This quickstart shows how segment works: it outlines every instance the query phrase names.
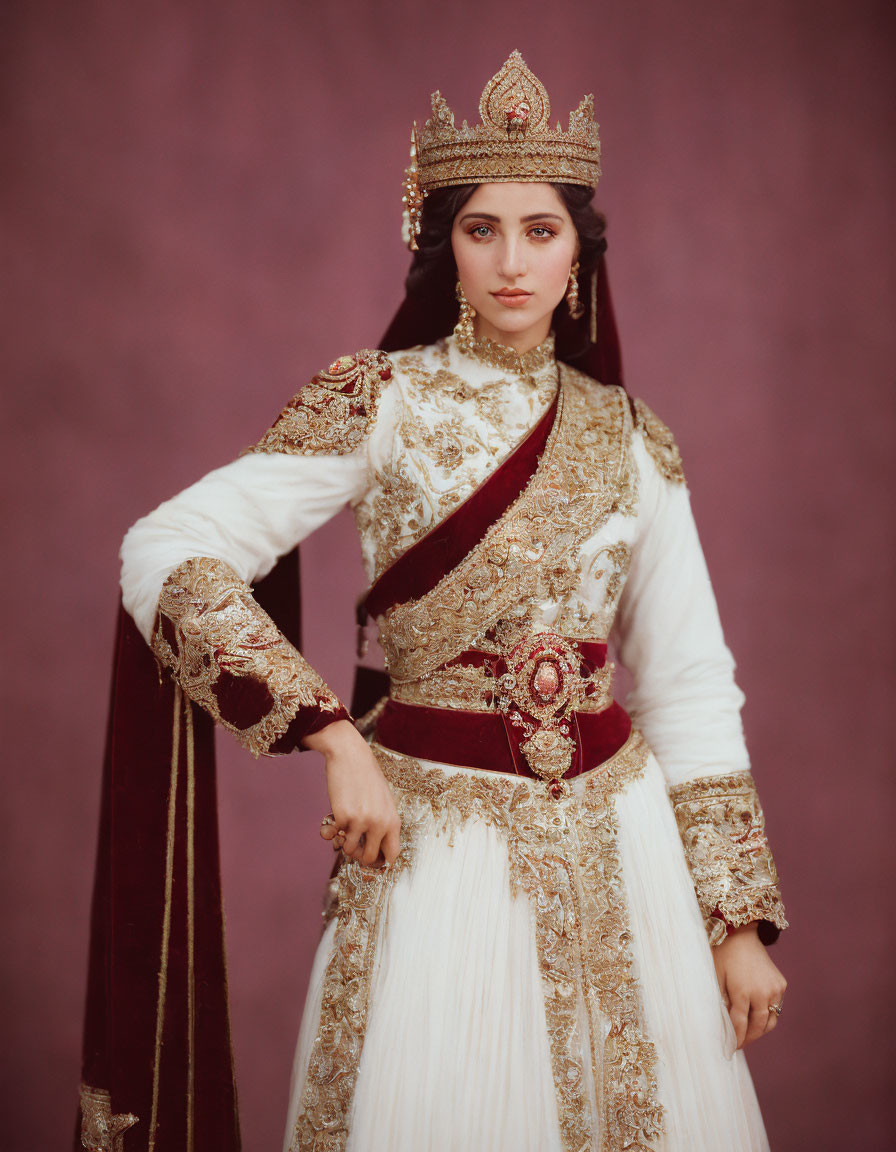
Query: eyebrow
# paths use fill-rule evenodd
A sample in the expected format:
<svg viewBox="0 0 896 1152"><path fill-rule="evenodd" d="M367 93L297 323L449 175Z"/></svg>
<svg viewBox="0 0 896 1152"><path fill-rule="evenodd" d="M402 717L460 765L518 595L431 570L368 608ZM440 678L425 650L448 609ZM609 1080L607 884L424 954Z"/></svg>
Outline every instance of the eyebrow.
<svg viewBox="0 0 896 1152"><path fill-rule="evenodd" d="M550 212L532 214L519 218L522 223L531 222L535 220L550 219L560 221L562 224L563 219L560 215ZM460 224L469 219L478 219L496 223L500 223L501 217L485 213L468 213L461 217Z"/></svg>

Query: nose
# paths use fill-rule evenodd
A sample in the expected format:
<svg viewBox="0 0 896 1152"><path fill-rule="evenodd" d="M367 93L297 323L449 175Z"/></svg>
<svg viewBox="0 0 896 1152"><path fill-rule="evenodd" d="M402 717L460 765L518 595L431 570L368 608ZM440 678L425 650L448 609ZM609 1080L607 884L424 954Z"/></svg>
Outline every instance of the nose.
<svg viewBox="0 0 896 1152"><path fill-rule="evenodd" d="M525 254L522 242L514 236L506 239L501 247L497 270L499 275L508 280L513 280L526 274L527 268Z"/></svg>

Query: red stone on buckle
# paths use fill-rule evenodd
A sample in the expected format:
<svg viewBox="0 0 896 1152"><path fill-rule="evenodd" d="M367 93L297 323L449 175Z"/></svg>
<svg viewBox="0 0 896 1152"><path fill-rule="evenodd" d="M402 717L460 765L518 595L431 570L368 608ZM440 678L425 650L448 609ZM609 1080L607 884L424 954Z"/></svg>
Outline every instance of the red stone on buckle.
<svg viewBox="0 0 896 1152"><path fill-rule="evenodd" d="M559 693L561 686L561 676L555 661L545 658L537 664L532 681L532 686L542 701L547 702L554 698Z"/></svg>
<svg viewBox="0 0 896 1152"><path fill-rule="evenodd" d="M555 779L549 783L549 790L552 796L555 800L559 800L563 796L564 792L563 785L559 780Z"/></svg>

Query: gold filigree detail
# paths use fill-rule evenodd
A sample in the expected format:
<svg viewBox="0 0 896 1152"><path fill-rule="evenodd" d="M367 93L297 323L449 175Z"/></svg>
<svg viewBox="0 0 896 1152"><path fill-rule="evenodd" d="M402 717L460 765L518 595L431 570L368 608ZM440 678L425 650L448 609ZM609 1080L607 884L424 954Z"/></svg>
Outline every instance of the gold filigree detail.
<svg viewBox="0 0 896 1152"><path fill-rule="evenodd" d="M496 696L501 689L491 667L450 664L426 675L419 680L396 682L391 685L390 697L400 703L477 712L492 712L496 710ZM576 692L575 711L597 713L605 710L612 702L613 665L609 664L586 676L578 674L582 686ZM485 650L484 643L476 647Z"/></svg>
<svg viewBox="0 0 896 1152"><path fill-rule="evenodd" d="M186 694L233 733L255 756L266 754L271 744L282 735L301 708L311 707L334 713L342 707L338 699L252 597L251 588L222 560L201 557L186 560L167 577L160 596L158 615L151 646L159 661L169 669ZM254 682L251 686L258 697L261 715L249 725L239 728L222 713L222 694L228 686L240 690L240 680Z"/></svg>
<svg viewBox="0 0 896 1152"><path fill-rule="evenodd" d="M336 877L337 901L327 914L338 918L333 952L325 974L321 1014L290 1152L342 1152L346 1144L351 1107L367 1025L371 984L392 885L413 863L420 844L436 830L474 819L497 829L506 843L512 891L527 898L534 912L536 940L561 1135L565 1152L578 1152L596 1145L587 1085L593 1083L601 1115L600 1152L652 1152L662 1132L662 1109L657 1097L655 1048L645 1035L640 991L634 970L613 796L643 774L648 749L638 732L607 762L580 777L556 798L538 781L494 772L444 772L375 744L371 745L395 794L402 823L402 848L397 861L385 874L345 861ZM588 1050L593 1067L587 1076L581 1055Z"/></svg>
<svg viewBox="0 0 896 1152"><path fill-rule="evenodd" d="M380 350L363 349L353 356L343 356L332 363L327 370L316 375L297 394L283 410L269 431L245 453L270 452L293 454L346 454L355 450L365 438L374 419L383 385L392 376L392 365L388 355Z"/></svg>
<svg viewBox="0 0 896 1152"><path fill-rule="evenodd" d="M376 476L377 486L368 499L364 499L353 506L354 518L362 540L372 539L374 547L372 579L376 579L421 536L428 531L432 515L432 498L406 473L407 461L400 457L397 461L388 463L378 470Z"/></svg>
<svg viewBox="0 0 896 1152"><path fill-rule="evenodd" d="M82 1084L80 1088L81 1128L81 1146L91 1152L123 1152L124 1133L138 1122L138 1117L131 1113L113 1114L109 1091Z"/></svg>
<svg viewBox="0 0 896 1152"><path fill-rule="evenodd" d="M424 597L394 607L379 620L382 643L393 680L417 680L469 647L500 618L523 617L540 599L561 600L580 585L580 552L583 541L597 531L617 507L625 478L631 416L621 388L600 386L582 374L562 364L557 416L538 469L525 490L462 561Z"/></svg>
<svg viewBox="0 0 896 1152"><path fill-rule="evenodd" d="M509 375L507 370L497 371L492 379L467 379L450 368L454 336L442 339L424 351L409 350L392 355L401 398L399 425L391 458L378 466L370 492L352 507L373 580L464 501L531 430L552 401L558 386L558 368L552 357L530 375Z"/></svg>
<svg viewBox="0 0 896 1152"><path fill-rule="evenodd" d="M393 683L390 688L390 697L400 703L479 712L494 711L493 695L496 681L487 668L455 664L436 670L419 680Z"/></svg>
<svg viewBox="0 0 896 1152"><path fill-rule="evenodd" d="M671 431L642 400L634 398L635 426L643 432L645 445L660 473L669 481L679 484L685 484L685 478L680 451Z"/></svg>
<svg viewBox="0 0 896 1152"><path fill-rule="evenodd" d="M550 126L550 102L545 87L526 65L519 51L514 51L484 89L479 102L480 123L471 128L465 120L460 128L455 126L454 114L439 91L432 94L432 115L419 130L415 121L412 136L410 163L405 180L405 208L409 219L406 240L410 244L415 237L421 197L430 190L449 185L487 181L555 181L595 187L600 177L600 142L594 116L594 95L585 96L570 116L568 130Z"/></svg>
<svg viewBox="0 0 896 1152"><path fill-rule="evenodd" d="M391 887L403 867L401 858L386 871L368 869L349 859L344 860L335 879L336 901L329 900L324 920L337 919L334 948L324 975L319 1029L313 1043L300 1111L289 1152L342 1152L347 1141L349 1116L367 1024L371 981L374 969L381 919Z"/></svg>
<svg viewBox="0 0 896 1152"><path fill-rule="evenodd" d="M521 353L509 346L485 337L466 338L459 325L454 328L453 335L458 347L464 354L489 366L530 376L555 362L555 336L551 332L544 342L525 352Z"/></svg>
<svg viewBox="0 0 896 1152"><path fill-rule="evenodd" d="M374 750L391 785L397 790L402 823L403 856L407 867L420 841L433 827L468 820L484 821L500 832L507 845L512 891L526 896L532 907L562 1142L567 1152L598 1146L603 1152L654 1149L662 1129L662 1109L657 1100L655 1048L645 1035L640 992L634 971L613 795L642 774L648 752L637 732L613 758L579 778L555 798L542 782L496 773L446 773L374 744ZM595 1085L601 1119L600 1143L596 1146L587 1091L589 1080ZM583 1065L582 1051L590 1051L593 1068L589 1077ZM579 1003L586 1008L583 1034Z"/></svg>
<svg viewBox="0 0 896 1152"><path fill-rule="evenodd" d="M738 773L700 778L670 788L670 795L683 844L711 944L719 944L726 936L726 925L738 926L757 920L767 920L781 930L787 927L775 863L765 835L764 818L751 772Z"/></svg>

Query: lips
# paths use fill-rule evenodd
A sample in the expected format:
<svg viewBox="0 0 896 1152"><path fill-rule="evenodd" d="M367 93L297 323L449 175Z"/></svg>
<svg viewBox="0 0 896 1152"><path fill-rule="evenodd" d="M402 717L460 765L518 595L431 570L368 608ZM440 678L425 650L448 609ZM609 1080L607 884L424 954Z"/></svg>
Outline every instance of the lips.
<svg viewBox="0 0 896 1152"><path fill-rule="evenodd" d="M492 293L493 297L505 307L514 308L522 307L531 297L532 293L517 289L512 290L502 290L498 292Z"/></svg>

